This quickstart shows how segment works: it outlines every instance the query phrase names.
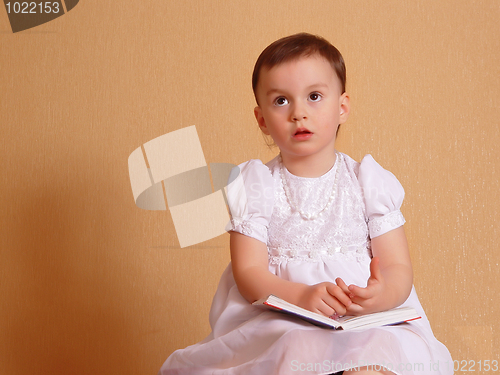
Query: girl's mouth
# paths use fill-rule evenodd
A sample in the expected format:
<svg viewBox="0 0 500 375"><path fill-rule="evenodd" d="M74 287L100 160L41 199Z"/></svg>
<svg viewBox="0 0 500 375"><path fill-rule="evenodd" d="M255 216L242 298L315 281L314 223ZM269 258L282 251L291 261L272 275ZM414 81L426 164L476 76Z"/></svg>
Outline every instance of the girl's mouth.
<svg viewBox="0 0 500 375"><path fill-rule="evenodd" d="M301 140L309 139L313 134L312 132L305 128L298 128L293 137L294 139Z"/></svg>

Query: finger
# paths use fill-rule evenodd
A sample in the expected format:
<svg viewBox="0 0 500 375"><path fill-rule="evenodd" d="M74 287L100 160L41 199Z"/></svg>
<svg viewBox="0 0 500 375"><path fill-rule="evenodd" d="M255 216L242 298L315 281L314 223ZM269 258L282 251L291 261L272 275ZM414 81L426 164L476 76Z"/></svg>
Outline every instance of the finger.
<svg viewBox="0 0 500 375"><path fill-rule="evenodd" d="M320 305L316 310L315 312L321 315L328 317L335 315L337 312L333 306L332 306L334 303L330 301L327 303L326 301L322 301Z"/></svg>
<svg viewBox="0 0 500 375"><path fill-rule="evenodd" d="M352 302L352 304L360 306L364 309L366 308L366 305L371 299L362 298L357 296L355 296L351 298Z"/></svg>
<svg viewBox="0 0 500 375"><path fill-rule="evenodd" d="M355 303L353 303L347 308L346 315L362 315L364 314L364 310L362 306Z"/></svg>
<svg viewBox="0 0 500 375"><path fill-rule="evenodd" d="M346 283L339 277L335 280L337 285L343 290L346 295L349 295L350 293L350 292Z"/></svg>
<svg viewBox="0 0 500 375"><path fill-rule="evenodd" d="M333 309L329 309L325 307L321 307L323 308L318 308L314 310L312 310L313 312L318 314L324 316L328 317L334 314L336 312L334 312L330 314L329 315L328 311L333 311Z"/></svg>
<svg viewBox="0 0 500 375"><path fill-rule="evenodd" d="M343 315L346 313L346 306L340 301L335 297L329 294L323 297L323 302L330 308L334 310L334 312L329 314L329 311L324 311L328 316L333 315L333 313L338 313L336 314ZM349 300L349 304L351 303L350 299L347 300Z"/></svg>
<svg viewBox="0 0 500 375"><path fill-rule="evenodd" d="M328 284L327 286L327 290L330 295L336 298L339 302L345 306L348 306L351 302L351 301L348 295L340 286L333 284Z"/></svg>
<svg viewBox="0 0 500 375"><path fill-rule="evenodd" d="M350 292L350 297L352 301L354 301L359 298L363 299L367 299L373 297L373 293L370 287L362 288L358 286L354 285L350 285L348 288Z"/></svg>
<svg viewBox="0 0 500 375"><path fill-rule="evenodd" d="M381 280L382 277L379 264L380 259L378 257L374 257L371 262L370 265L370 271L371 275L370 278L373 278L377 280Z"/></svg>
<svg viewBox="0 0 500 375"><path fill-rule="evenodd" d="M331 297L332 298L329 298L327 303L328 305L333 311L329 316L334 314L335 313L337 313L339 315L344 315L346 312L346 306L339 301L335 298Z"/></svg>

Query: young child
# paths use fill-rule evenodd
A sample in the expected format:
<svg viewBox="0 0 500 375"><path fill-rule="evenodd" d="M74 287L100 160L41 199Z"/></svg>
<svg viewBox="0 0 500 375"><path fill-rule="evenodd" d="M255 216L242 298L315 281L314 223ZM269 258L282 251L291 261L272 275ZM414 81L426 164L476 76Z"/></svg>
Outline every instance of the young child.
<svg viewBox="0 0 500 375"><path fill-rule="evenodd" d="M234 169L239 175L228 187L228 200L232 218L226 229L230 232L231 263L223 274L210 311L211 334L201 342L173 353L163 365L160 374L331 374L453 374L453 363L447 348L435 338L412 284L412 268L403 225L405 220L399 210L404 196L404 190L396 178L367 155L359 163L334 149L338 127L348 119L350 104L345 88L346 76L343 58L335 47L321 37L303 33L280 39L266 48L258 58L253 72L253 87L257 103L255 114L260 130L271 136L281 153L265 165L259 160L251 160ZM413 306L423 318L404 324L354 331L334 331L317 327L299 319L252 306L251 302L271 294L325 316L366 314L399 306Z"/></svg>

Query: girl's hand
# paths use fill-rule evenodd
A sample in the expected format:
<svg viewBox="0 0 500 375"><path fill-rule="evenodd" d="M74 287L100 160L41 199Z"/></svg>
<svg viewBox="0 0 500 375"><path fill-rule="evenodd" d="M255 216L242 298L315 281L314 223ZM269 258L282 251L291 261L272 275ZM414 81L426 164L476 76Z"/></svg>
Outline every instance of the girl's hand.
<svg viewBox="0 0 500 375"><path fill-rule="evenodd" d="M385 310L384 306L385 296L387 292L387 286L379 266L379 257L375 257L371 260L370 267L370 276L367 283L367 286L364 288L354 285L347 286L341 279L337 279L337 283L342 290L350 297L352 304L347 307L347 315L362 315L378 311Z"/></svg>
<svg viewBox="0 0 500 375"><path fill-rule="evenodd" d="M346 315L347 307L351 305L351 300L344 290L333 283L328 282L324 282L313 285L304 285L304 288L300 294L296 304L301 307L328 317L335 315Z"/></svg>
<svg viewBox="0 0 500 375"><path fill-rule="evenodd" d="M401 305L407 299L411 292L413 279L413 273L406 238L403 227L399 227L390 231L371 240L371 246L373 257L370 264L370 276L365 288L354 285L347 286L340 278L336 280L337 285L350 297L352 304L347 307L347 315L361 315L390 309Z"/></svg>

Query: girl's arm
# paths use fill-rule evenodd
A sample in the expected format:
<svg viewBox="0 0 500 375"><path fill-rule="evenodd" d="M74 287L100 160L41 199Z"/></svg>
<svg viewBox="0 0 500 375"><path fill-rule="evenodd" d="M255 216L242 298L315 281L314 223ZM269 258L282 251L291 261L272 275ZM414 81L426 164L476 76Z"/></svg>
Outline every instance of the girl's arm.
<svg viewBox="0 0 500 375"><path fill-rule="evenodd" d="M230 231L230 244L232 268L234 279L242 296L250 302L266 297L273 294L284 300L314 312L329 316L336 313L342 315L346 312L346 305L350 305L351 301L345 292L338 286L333 283L325 283L310 285L288 281L280 278L269 271L267 247L263 242L236 232Z"/></svg>
<svg viewBox="0 0 500 375"><path fill-rule="evenodd" d="M354 285L347 286L341 279L337 279L337 283L345 292L349 294L353 303L347 308L347 314L361 315L373 312L382 311L396 307L402 304L408 297L411 291L413 283L413 272L405 233L403 227L401 226L371 240L371 246L373 257L370 267L370 277L366 288L362 288Z"/></svg>

